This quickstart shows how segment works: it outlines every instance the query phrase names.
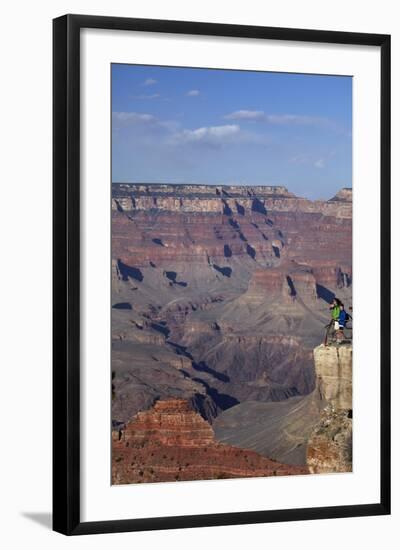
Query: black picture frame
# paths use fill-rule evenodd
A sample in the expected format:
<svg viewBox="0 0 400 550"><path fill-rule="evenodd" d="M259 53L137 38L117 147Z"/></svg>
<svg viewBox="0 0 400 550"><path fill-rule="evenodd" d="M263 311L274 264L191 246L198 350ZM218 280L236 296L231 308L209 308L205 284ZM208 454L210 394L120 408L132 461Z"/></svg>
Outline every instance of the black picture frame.
<svg viewBox="0 0 400 550"><path fill-rule="evenodd" d="M53 233L53 274L54 278L53 299L53 530L68 535L87 534L227 525L366 516L390 514L390 36L386 35L209 23L78 15L66 15L53 20ZM380 379L381 419L380 476L381 490L380 501L368 504L265 511L256 511L138 519L81 522L80 515L80 31L85 28L110 29L140 32L146 31L166 33L264 39L371 46L379 46L381 53L381 170L380 174L381 212L381 298L381 332Z"/></svg>

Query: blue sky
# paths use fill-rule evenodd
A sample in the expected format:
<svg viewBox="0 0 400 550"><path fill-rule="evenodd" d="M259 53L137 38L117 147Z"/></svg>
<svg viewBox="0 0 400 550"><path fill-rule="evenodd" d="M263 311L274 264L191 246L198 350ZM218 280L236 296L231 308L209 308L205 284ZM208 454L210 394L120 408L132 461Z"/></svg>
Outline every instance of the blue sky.
<svg viewBox="0 0 400 550"><path fill-rule="evenodd" d="M284 185L297 195L312 198L331 198L341 187L352 187L352 77L184 68L113 64L112 69L112 181L117 182L143 182L260 185Z"/></svg>

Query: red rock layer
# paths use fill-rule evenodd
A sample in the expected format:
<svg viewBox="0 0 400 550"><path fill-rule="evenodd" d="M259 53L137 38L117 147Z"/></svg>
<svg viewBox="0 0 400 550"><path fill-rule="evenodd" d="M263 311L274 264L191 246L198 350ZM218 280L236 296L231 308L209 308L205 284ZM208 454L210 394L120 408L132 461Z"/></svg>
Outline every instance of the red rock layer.
<svg viewBox="0 0 400 550"><path fill-rule="evenodd" d="M288 289L287 286L287 282L284 271L280 268L275 268L265 269L259 268L254 271L249 284L249 291L261 291L267 294L269 293L277 295L287 293Z"/></svg>
<svg viewBox="0 0 400 550"><path fill-rule="evenodd" d="M227 191L198 186L166 186L114 185L113 190L113 202L112 222L113 232L113 258L118 259L130 266L147 267L150 262L158 266L174 263L192 262L207 264L210 260L223 263L226 258L239 256L267 261L273 266L278 257L304 261L308 264L335 261L334 268L341 268L343 263L351 264L351 252L352 212L351 191L345 190L343 196L339 194L330 201L311 201L295 197L283 188L277 188L279 192L274 192L268 188L238 188Z"/></svg>
<svg viewBox="0 0 400 550"><path fill-rule="evenodd" d="M148 411L140 412L127 425L125 431L113 432L112 451L112 484L125 484L145 482L160 482L184 480L197 480L303 474L308 474L308 467L285 465L265 458L252 451L245 450L222 444L216 442L212 428L200 415L192 410L186 400L174 400L159 401Z"/></svg>
<svg viewBox="0 0 400 550"><path fill-rule="evenodd" d="M250 280L248 290L248 297L255 296L258 300L261 295L268 299L268 297L286 303L290 302L294 296L300 295L304 301L317 301L317 280L313 269L309 266L305 265L301 265L293 261L283 261L279 267L273 268L261 268L255 269ZM339 286L335 283L332 288ZM335 270L336 278L338 277Z"/></svg>

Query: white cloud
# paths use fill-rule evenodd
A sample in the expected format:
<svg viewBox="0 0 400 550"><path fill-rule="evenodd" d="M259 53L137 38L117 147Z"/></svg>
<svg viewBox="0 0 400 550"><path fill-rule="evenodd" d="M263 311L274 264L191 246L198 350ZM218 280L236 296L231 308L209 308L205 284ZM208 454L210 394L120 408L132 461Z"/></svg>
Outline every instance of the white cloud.
<svg viewBox="0 0 400 550"><path fill-rule="evenodd" d="M221 126L202 127L192 130L186 129L172 136L170 142L174 144L181 143L183 144L188 143L202 143L210 145L221 145L228 142L231 142L238 138L240 133L240 127L237 125L223 125Z"/></svg>
<svg viewBox="0 0 400 550"><path fill-rule="evenodd" d="M158 119L153 115L147 113L127 112L113 112L112 114L113 126L115 127L128 126L140 124L154 124L158 123Z"/></svg>
<svg viewBox="0 0 400 550"><path fill-rule="evenodd" d="M151 78L147 78L143 83L144 86L150 86L156 84L158 81L155 79Z"/></svg>
<svg viewBox="0 0 400 550"><path fill-rule="evenodd" d="M259 121L271 124L290 125L313 125L317 126L330 125L333 123L325 118L306 115L280 114L267 114L263 111L251 110L238 110L224 116L224 118L230 120L240 120Z"/></svg>
<svg viewBox="0 0 400 550"><path fill-rule="evenodd" d="M195 97L200 95L200 91L196 89L191 89L193 90L189 90L186 95L191 97Z"/></svg>
<svg viewBox="0 0 400 550"><path fill-rule="evenodd" d="M238 110L225 116L224 118L230 120L264 120L266 114L262 111L240 110Z"/></svg>
<svg viewBox="0 0 400 550"><path fill-rule="evenodd" d="M172 145L203 145L211 147L218 147L230 144L247 143L251 143L259 145L265 145L269 142L265 137L242 129L238 124L230 124L214 126L206 126L193 129L186 129L181 127L181 123L176 120L162 120L152 114L135 112L122 112L112 112L113 131L117 131L125 128L130 128L135 136L143 138L151 136L155 139L162 139L165 144Z"/></svg>
<svg viewBox="0 0 400 550"><path fill-rule="evenodd" d="M123 130L128 133L129 137L139 143L154 144L164 142L164 144L170 143L172 136L176 135L180 129L180 125L179 121L173 120L162 120L155 116L149 113L127 112L112 112L112 131L116 136Z"/></svg>
<svg viewBox="0 0 400 550"><path fill-rule="evenodd" d="M318 160L314 162L314 166L317 168L324 168L325 166L325 160L322 158L318 159Z"/></svg>

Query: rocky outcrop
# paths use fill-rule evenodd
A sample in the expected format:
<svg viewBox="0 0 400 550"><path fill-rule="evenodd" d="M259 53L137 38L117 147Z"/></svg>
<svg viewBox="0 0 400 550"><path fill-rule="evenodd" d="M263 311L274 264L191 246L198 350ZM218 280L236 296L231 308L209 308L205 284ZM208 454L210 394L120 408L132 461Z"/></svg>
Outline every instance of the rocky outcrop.
<svg viewBox="0 0 400 550"><path fill-rule="evenodd" d="M340 202L352 202L352 188L344 188L338 191L338 192L329 202L335 201Z"/></svg>
<svg viewBox="0 0 400 550"><path fill-rule="evenodd" d="M201 447L210 445L213 441L213 432L210 424L203 419L195 411L191 410L189 403L185 400L172 399L157 401L151 410L138 412L133 422L128 423L124 435L124 439L129 442L132 447L139 447L147 442L150 437L159 443L164 446Z"/></svg>
<svg viewBox="0 0 400 550"><path fill-rule="evenodd" d="M314 349L314 360L316 377L322 392L325 398L335 410L352 410L352 344L342 344L340 345L331 345L327 346L321 345Z"/></svg>
<svg viewBox="0 0 400 550"><path fill-rule="evenodd" d="M308 441L307 456L307 464L312 474L350 472L352 471L352 419L350 415L350 411L342 410L337 411L328 405L321 414L320 421L314 429Z"/></svg>
<svg viewBox="0 0 400 550"><path fill-rule="evenodd" d="M309 438L307 450L307 463L312 473L352 472L352 345L341 344L343 345L318 346L314 351L314 360L318 387L328 404L322 412L319 421L314 428Z"/></svg>
<svg viewBox="0 0 400 550"><path fill-rule="evenodd" d="M157 401L152 409L138 413L133 420L125 426L120 426L113 431L112 452L112 480L113 484L204 479L214 479L302 474L308 473L307 468L282 464L261 456L253 451L249 451L218 443L215 439L211 426L197 413L192 410L188 402L184 400Z"/></svg>

